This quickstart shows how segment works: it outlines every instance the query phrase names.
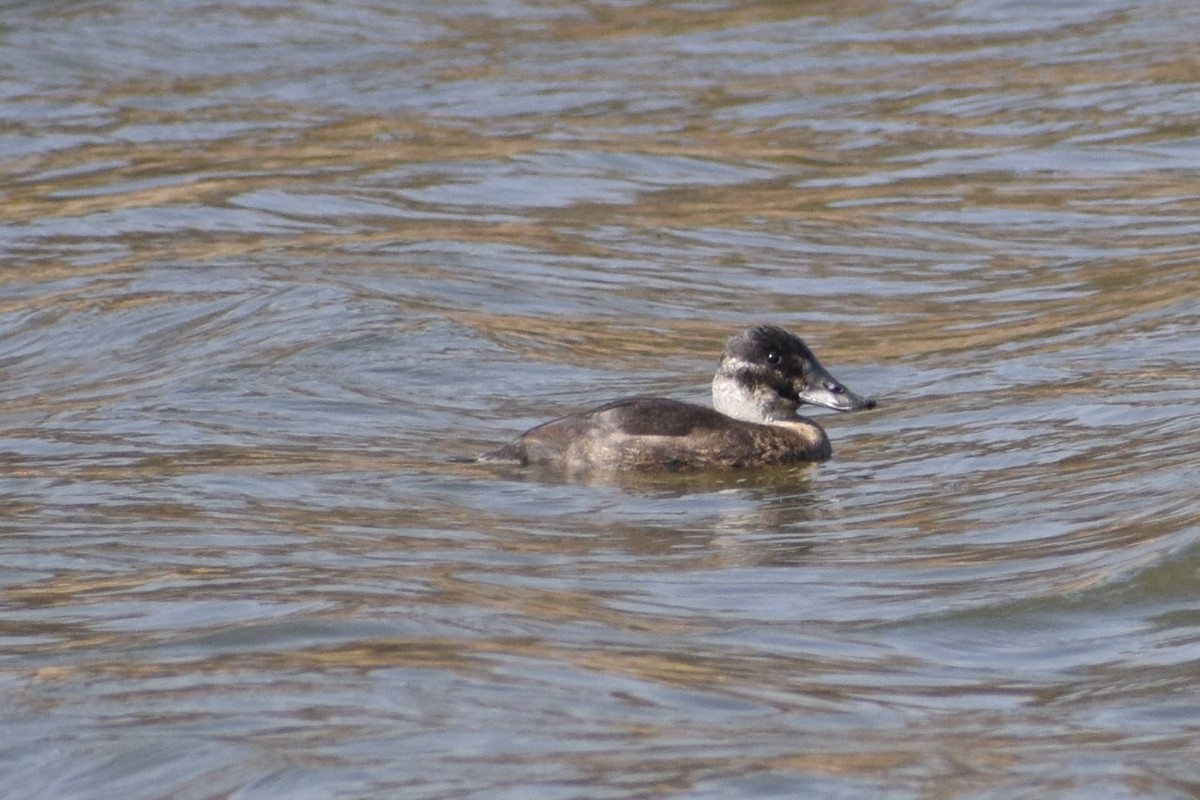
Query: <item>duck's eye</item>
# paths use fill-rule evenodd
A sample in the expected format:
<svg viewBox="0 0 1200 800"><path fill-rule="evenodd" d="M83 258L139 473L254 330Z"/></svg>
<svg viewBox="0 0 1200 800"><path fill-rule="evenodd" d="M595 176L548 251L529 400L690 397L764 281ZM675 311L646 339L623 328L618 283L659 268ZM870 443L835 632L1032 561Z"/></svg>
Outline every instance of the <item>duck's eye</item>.
<svg viewBox="0 0 1200 800"><path fill-rule="evenodd" d="M770 364L775 365L779 364L781 361L781 357L779 353L775 351L771 351L766 355L766 359Z"/></svg>

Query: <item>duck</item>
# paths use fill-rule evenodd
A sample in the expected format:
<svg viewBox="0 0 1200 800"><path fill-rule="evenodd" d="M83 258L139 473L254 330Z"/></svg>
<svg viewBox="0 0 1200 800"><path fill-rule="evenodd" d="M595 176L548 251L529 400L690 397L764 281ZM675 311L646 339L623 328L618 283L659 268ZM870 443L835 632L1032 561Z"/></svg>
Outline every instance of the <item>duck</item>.
<svg viewBox="0 0 1200 800"><path fill-rule="evenodd" d="M844 412L876 408L876 400L856 394L830 375L802 339L778 325L763 324L747 328L728 338L712 382L712 407L661 397L637 396L613 400L590 410L566 415L529 429L509 443L476 459L483 463L541 467L572 472L592 471L729 469L824 461L832 457L832 445L822 426L797 412L803 403Z"/></svg>

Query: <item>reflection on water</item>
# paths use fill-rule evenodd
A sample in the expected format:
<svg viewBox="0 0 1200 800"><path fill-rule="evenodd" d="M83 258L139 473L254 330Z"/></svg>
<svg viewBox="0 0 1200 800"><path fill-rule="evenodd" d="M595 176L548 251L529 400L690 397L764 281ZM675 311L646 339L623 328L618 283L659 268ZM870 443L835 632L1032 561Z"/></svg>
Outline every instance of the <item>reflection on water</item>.
<svg viewBox="0 0 1200 800"><path fill-rule="evenodd" d="M5 12L0 269L0 509L1 794L18 797L398 796L410 797L1187 796L1200 781L1196 533L1198 258L1196 9L1176 1L1136 10L1100 1L1064 8L1026 3L452 4L119 3L13 3ZM732 330L766 320L797 330L849 384L882 400L870 415L814 414L834 441L835 459L820 466L717 474L619 476L589 484L460 462L543 420L627 394L661 394L705 403L717 352Z"/></svg>

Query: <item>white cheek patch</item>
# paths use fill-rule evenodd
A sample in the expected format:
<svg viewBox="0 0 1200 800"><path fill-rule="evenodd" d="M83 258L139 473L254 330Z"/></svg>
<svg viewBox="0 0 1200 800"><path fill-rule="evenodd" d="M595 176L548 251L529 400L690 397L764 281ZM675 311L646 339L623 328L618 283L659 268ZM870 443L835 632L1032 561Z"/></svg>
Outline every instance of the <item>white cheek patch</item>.
<svg viewBox="0 0 1200 800"><path fill-rule="evenodd" d="M752 422L763 423L794 416L798 405L796 401L780 395L774 388L758 379L763 370L763 366L736 356L727 356L721 363L713 383L713 407L718 411L736 419Z"/></svg>

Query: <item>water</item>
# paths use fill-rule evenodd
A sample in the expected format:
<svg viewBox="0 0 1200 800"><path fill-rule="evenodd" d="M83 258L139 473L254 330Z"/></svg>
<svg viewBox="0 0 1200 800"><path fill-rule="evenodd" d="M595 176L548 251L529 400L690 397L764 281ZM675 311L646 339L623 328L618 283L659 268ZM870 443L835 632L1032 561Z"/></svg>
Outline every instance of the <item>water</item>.
<svg viewBox="0 0 1200 800"><path fill-rule="evenodd" d="M714 798L719 797L1193 797L1200 789L1200 497L1196 491L1200 357L1200 90L1193 4L891 3L490 3L148 2L8 2L0 31L0 377L4 426L0 438L0 794L6 797ZM873 413L822 416L836 459L814 468L571 483L453 462L497 445L534 422L625 394L654 392L702 402L723 339L743 324L777 321L804 335L834 375L882 403Z"/></svg>

